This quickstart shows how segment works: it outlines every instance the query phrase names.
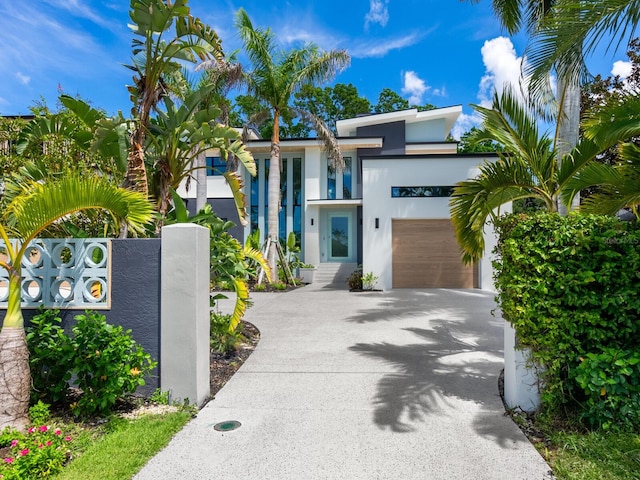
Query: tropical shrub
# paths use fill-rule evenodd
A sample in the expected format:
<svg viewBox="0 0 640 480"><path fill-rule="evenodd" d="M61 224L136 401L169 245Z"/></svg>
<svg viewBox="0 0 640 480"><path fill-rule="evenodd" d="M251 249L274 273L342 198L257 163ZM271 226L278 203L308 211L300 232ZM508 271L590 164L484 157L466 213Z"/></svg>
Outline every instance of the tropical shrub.
<svg viewBox="0 0 640 480"><path fill-rule="evenodd" d="M85 314L76 316L76 323L72 329L74 350L73 363L73 372L76 377L75 383L82 391L82 395L71 408L76 416L102 415L108 414L118 398L134 393L137 387L145 384L144 375L156 367L156 363L131 336L131 330L125 330L121 327L108 324L104 315L92 311Z"/></svg>
<svg viewBox="0 0 640 480"><path fill-rule="evenodd" d="M212 351L225 354L236 350L244 338L242 334L242 322L235 329L229 329L232 322L232 316L228 314L222 314L211 310L210 315L210 344Z"/></svg>
<svg viewBox="0 0 640 480"><path fill-rule="evenodd" d="M347 280L347 285L348 283L349 290L361 290L363 287L363 277L362 266L358 266L358 268L351 273Z"/></svg>
<svg viewBox="0 0 640 480"><path fill-rule="evenodd" d="M589 353L581 359L576 371L576 381L586 396L585 409L581 416L591 425L609 430L632 430L640 426L640 353L636 351L608 348L599 353Z"/></svg>
<svg viewBox="0 0 640 480"><path fill-rule="evenodd" d="M594 372L607 381L619 374L615 369L606 370L602 361L588 360L586 364L579 359L600 358L612 349L620 352L635 351L640 337L640 296L636 295L640 288L640 226L636 223L623 223L612 217L590 216L573 214L566 217L543 213L531 216L515 215L504 217L498 222L499 240L497 247L498 260L494 262L496 287L499 293L497 298L503 317L515 327L519 347L530 348L532 361L541 366L543 408L557 411L563 407L580 414L586 409L585 419L592 425L604 425L611 420L601 416L593 401L594 380L589 380ZM624 404L624 399L613 397L625 393L607 390L608 406ZM632 370L630 378L638 378L638 364L624 366Z"/></svg>
<svg viewBox="0 0 640 480"><path fill-rule="evenodd" d="M362 276L362 288L365 290L373 290L375 287L379 278L379 277L374 275L373 272L368 272Z"/></svg>
<svg viewBox="0 0 640 480"><path fill-rule="evenodd" d="M31 401L45 400L50 403L54 403L64 400L68 390L71 377L73 349L72 341L65 333L60 324L61 320L58 315L59 311L40 309L39 313L32 318L30 326L26 328L26 336L30 357L29 361L32 381Z"/></svg>
<svg viewBox="0 0 640 480"><path fill-rule="evenodd" d="M145 384L144 376L157 366L151 358L131 336L131 331L107 323L105 316L94 312L89 312L75 317L76 323L72 329L72 336L67 335L59 325L58 310L48 310L36 315L27 329L27 340L30 350L30 364L34 383L32 399L45 399L55 402L65 400L71 380L82 392L77 401L71 405L73 413L77 416L108 415L118 399L134 392L140 386Z"/></svg>

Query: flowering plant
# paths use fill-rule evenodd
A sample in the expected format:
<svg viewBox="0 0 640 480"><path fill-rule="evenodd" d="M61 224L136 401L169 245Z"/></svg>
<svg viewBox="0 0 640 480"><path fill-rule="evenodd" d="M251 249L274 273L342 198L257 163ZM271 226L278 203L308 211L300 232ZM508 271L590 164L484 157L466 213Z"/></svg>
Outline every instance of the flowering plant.
<svg viewBox="0 0 640 480"><path fill-rule="evenodd" d="M45 478L61 471L70 454L69 444L73 439L69 436L64 434L60 428L44 425L30 427L26 433L22 434L13 430L5 430L0 437L0 480L18 480L38 478Z"/></svg>

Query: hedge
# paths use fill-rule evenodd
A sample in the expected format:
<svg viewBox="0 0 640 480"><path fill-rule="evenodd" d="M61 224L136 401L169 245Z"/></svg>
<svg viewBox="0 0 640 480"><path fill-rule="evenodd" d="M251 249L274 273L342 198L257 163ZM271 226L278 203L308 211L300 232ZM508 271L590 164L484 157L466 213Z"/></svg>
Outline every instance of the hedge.
<svg viewBox="0 0 640 480"><path fill-rule="evenodd" d="M575 411L590 425L608 428L634 429L640 425L640 364L634 363L640 343L640 227L637 223L620 222L616 218L573 214L563 218L556 214L541 213L533 215L515 214L501 218L498 223L499 240L497 248L498 259L494 262L497 299L504 319L515 327L519 347L531 349L531 359L542 368L542 407L553 411L564 410ZM603 360L609 359L611 366L607 369Z"/></svg>

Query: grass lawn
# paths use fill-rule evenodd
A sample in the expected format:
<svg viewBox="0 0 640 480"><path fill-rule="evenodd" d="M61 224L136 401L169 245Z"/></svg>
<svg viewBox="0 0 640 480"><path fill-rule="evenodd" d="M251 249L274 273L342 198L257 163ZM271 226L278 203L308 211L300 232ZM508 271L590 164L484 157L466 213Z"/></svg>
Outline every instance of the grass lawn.
<svg viewBox="0 0 640 480"><path fill-rule="evenodd" d="M538 449L552 468L557 480L640 480L640 434L601 432L582 433L566 432L553 432L549 436L553 446L546 449L538 444Z"/></svg>
<svg viewBox="0 0 640 480"><path fill-rule="evenodd" d="M159 415L150 415L141 417L135 420L112 420L105 435L85 437L81 440L83 449L82 454L68 464L61 473L54 478L58 480L129 480L157 453L168 444L170 440L189 420L192 416L190 412L184 411L180 411Z"/></svg>

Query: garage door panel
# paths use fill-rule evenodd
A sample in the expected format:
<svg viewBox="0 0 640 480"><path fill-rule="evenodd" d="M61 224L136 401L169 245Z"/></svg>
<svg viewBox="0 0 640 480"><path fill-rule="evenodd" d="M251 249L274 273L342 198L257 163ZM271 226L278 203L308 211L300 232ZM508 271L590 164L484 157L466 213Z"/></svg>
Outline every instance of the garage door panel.
<svg viewBox="0 0 640 480"><path fill-rule="evenodd" d="M463 266L451 221L446 218L436 220L393 220L392 230L393 244L392 280L394 288L473 288L477 286L477 266Z"/></svg>

